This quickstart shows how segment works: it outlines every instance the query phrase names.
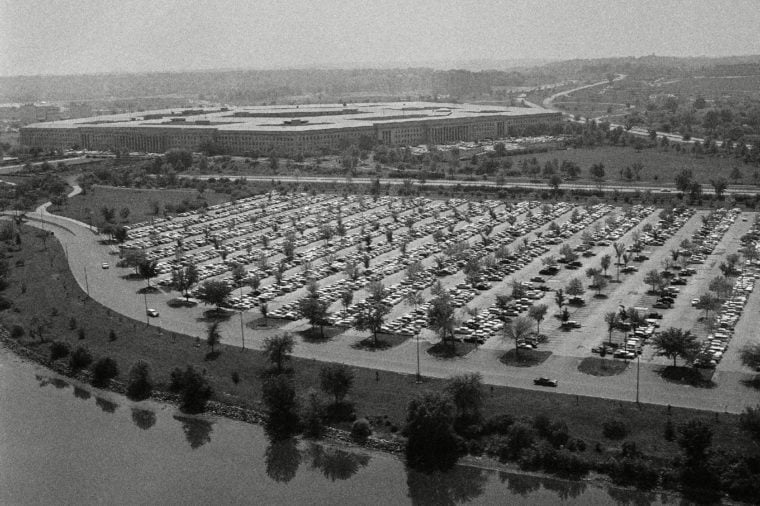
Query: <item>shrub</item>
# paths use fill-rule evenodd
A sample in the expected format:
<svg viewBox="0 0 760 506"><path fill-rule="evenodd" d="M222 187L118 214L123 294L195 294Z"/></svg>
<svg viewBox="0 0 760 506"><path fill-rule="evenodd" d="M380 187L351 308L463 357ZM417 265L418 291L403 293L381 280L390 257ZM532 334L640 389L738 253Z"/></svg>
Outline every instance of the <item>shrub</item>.
<svg viewBox="0 0 760 506"><path fill-rule="evenodd" d="M583 439L575 438L571 438L568 442L566 447L569 451L578 452L584 452L587 447L586 443Z"/></svg>
<svg viewBox="0 0 760 506"><path fill-rule="evenodd" d="M78 339L80 340L84 340L85 338L85 331L83 328L79 328L78 331Z"/></svg>
<svg viewBox="0 0 760 506"><path fill-rule="evenodd" d="M507 436L507 457L510 459L517 459L523 450L533 445L536 435L534 429L523 422L517 422L511 427Z"/></svg>
<svg viewBox="0 0 760 506"><path fill-rule="evenodd" d="M146 362L139 360L130 368L127 389L127 395L130 399L137 400L147 399L151 395L152 389L152 383L149 372L149 366Z"/></svg>
<svg viewBox="0 0 760 506"><path fill-rule="evenodd" d="M629 486L634 486L639 489L648 490L657 486L659 479L659 469L651 462L638 456L633 457L626 457L618 459L611 459L605 467L610 477L615 484Z"/></svg>
<svg viewBox="0 0 760 506"><path fill-rule="evenodd" d="M12 302L6 298L0 296L0 311L8 309L12 307Z"/></svg>
<svg viewBox="0 0 760 506"><path fill-rule="evenodd" d="M25 333L24 329L22 326L18 325L13 325L11 329L11 330L10 334L12 338L17 339L22 338Z"/></svg>
<svg viewBox="0 0 760 506"><path fill-rule="evenodd" d="M184 374L182 370L177 367L170 372L170 379L169 390L172 392L177 393L181 391L184 385Z"/></svg>
<svg viewBox="0 0 760 506"><path fill-rule="evenodd" d="M364 441L372 434L372 430L369 421L365 418L360 418L353 422L351 429L351 435L354 440L359 441Z"/></svg>
<svg viewBox="0 0 760 506"><path fill-rule="evenodd" d="M231 378L233 382L235 385L239 384L240 380L240 377L238 372L237 371L233 371L231 374Z"/></svg>
<svg viewBox="0 0 760 506"><path fill-rule="evenodd" d="M118 376L119 372L117 363L110 357L105 357L96 361L92 368L92 383L95 385L105 385L110 380Z"/></svg>
<svg viewBox="0 0 760 506"><path fill-rule="evenodd" d="M325 412L324 403L318 392L311 390L308 393L304 402L301 417L304 433L308 437L315 438L319 438L323 435L324 429L324 420Z"/></svg>
<svg viewBox="0 0 760 506"><path fill-rule="evenodd" d="M760 441L760 404L756 407L747 406L740 416L740 427L747 432L756 440Z"/></svg>
<svg viewBox="0 0 760 506"><path fill-rule="evenodd" d="M70 368L75 371L79 369L87 367L91 364L93 360L91 354L86 348L82 347L78 347L70 356L69 363Z"/></svg>
<svg viewBox="0 0 760 506"><path fill-rule="evenodd" d="M117 338L115 331L112 328L109 332L109 341L115 341Z"/></svg>
<svg viewBox="0 0 760 506"><path fill-rule="evenodd" d="M202 374L196 371L190 366L184 371L182 380L181 401L180 408L184 411L190 413L200 413L204 411L207 401L211 398L212 390L210 386Z"/></svg>
<svg viewBox="0 0 760 506"><path fill-rule="evenodd" d="M77 325L76 319L73 317L71 317L69 321L69 329L72 330L76 329Z"/></svg>
<svg viewBox="0 0 760 506"><path fill-rule="evenodd" d="M674 424L670 418L668 418L665 424L664 433L664 440L671 442L675 440L676 436Z"/></svg>
<svg viewBox="0 0 760 506"><path fill-rule="evenodd" d="M50 360L55 361L61 358L64 358L69 355L70 351L70 347L66 342L56 341L51 344L50 351Z"/></svg>
<svg viewBox="0 0 760 506"><path fill-rule="evenodd" d="M491 417L486 420L483 426L483 435L498 434L504 435L508 433L509 429L514 424L514 418L508 414L502 414Z"/></svg>
<svg viewBox="0 0 760 506"><path fill-rule="evenodd" d="M603 436L609 439L619 440L625 438L628 434L628 428L622 420L616 419L607 419L603 424Z"/></svg>

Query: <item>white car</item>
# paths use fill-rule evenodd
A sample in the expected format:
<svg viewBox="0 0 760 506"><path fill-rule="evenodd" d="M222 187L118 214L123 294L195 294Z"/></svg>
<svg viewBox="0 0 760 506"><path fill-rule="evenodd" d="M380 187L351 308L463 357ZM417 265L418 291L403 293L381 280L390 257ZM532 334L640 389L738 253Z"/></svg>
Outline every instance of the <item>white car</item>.
<svg viewBox="0 0 760 506"><path fill-rule="evenodd" d="M147 315L151 317L157 317L159 316L159 312L155 309L150 308L146 310L147 314Z"/></svg>
<svg viewBox="0 0 760 506"><path fill-rule="evenodd" d="M110 266L109 263L105 262L104 261L101 265L102 269L109 269Z"/></svg>

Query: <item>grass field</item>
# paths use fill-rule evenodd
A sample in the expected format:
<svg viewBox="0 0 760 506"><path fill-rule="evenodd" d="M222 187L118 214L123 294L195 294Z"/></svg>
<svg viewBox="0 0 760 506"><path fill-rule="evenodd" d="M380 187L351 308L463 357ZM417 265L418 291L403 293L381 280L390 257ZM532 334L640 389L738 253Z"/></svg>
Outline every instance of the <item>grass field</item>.
<svg viewBox="0 0 760 506"><path fill-rule="evenodd" d="M637 151L631 147L611 147L607 146L593 149L568 149L530 155L520 155L511 157L514 169L518 168L522 160L536 158L542 167L546 161L557 159L560 163L565 160L576 162L582 169L582 177L576 182L589 182L588 169L594 164L602 162L605 166L606 182L612 184L624 184L629 182L620 175L621 170L636 163L642 163L641 181L633 180L629 184L648 183L663 185L672 185L676 174L683 169L691 170L696 180L708 188L710 179L722 176L728 180L733 167L739 167L743 174L740 184L752 184L754 174L757 169L743 164L740 160L732 158L710 157L704 156L700 157L690 154L678 153L672 148L666 151L658 148Z"/></svg>
<svg viewBox="0 0 760 506"><path fill-rule="evenodd" d="M152 202L158 201L162 210L166 204L179 205L183 200L196 201L199 195L197 191L184 189L170 190L166 189L158 190L115 188L97 186L85 195L81 194L70 199L64 208L50 208L51 212L72 218L87 223L88 219L87 209L91 210L93 224L99 223L103 220L99 209L106 206L116 209L116 220L125 223L132 223L146 221L154 217L152 213ZM230 200L230 195L211 191L206 191L203 196L210 206ZM122 220L119 214L120 210L125 207L130 209L128 220Z"/></svg>

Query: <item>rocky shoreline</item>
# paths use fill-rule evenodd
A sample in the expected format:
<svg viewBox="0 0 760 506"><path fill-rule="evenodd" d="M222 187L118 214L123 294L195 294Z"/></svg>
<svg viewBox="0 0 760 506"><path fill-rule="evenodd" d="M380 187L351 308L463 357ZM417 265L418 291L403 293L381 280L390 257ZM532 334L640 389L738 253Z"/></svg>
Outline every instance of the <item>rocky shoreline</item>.
<svg viewBox="0 0 760 506"><path fill-rule="evenodd" d="M51 361L45 356L37 351L22 345L12 338L6 328L0 327L0 343L18 356L42 366L60 375L91 385L91 374L85 370L74 373L65 364ZM400 442L371 436L362 441L355 440L348 431L326 426L324 431L323 440L337 442L342 444L399 455L403 455L404 445ZM263 424L265 416L263 412L233 404L216 401L208 401L205 414L216 416L252 424ZM161 390L152 390L150 400L179 406L179 397L175 394ZM104 386L99 388L122 395L126 395L126 384L117 380L111 380Z"/></svg>

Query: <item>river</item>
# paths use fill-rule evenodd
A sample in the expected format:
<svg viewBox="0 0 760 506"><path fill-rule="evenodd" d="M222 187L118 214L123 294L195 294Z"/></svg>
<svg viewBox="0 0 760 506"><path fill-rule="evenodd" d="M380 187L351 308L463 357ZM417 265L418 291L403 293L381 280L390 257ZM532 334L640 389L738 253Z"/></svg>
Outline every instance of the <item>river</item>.
<svg viewBox="0 0 760 506"><path fill-rule="evenodd" d="M660 496L573 482L459 466L447 473L429 475L405 469L404 463L393 455L293 440L272 444L259 426L211 417L185 417L172 406L148 401L135 404L122 396L73 383L22 359L0 347L0 505L93 504L391 504L445 505L464 504L662 504Z"/></svg>

